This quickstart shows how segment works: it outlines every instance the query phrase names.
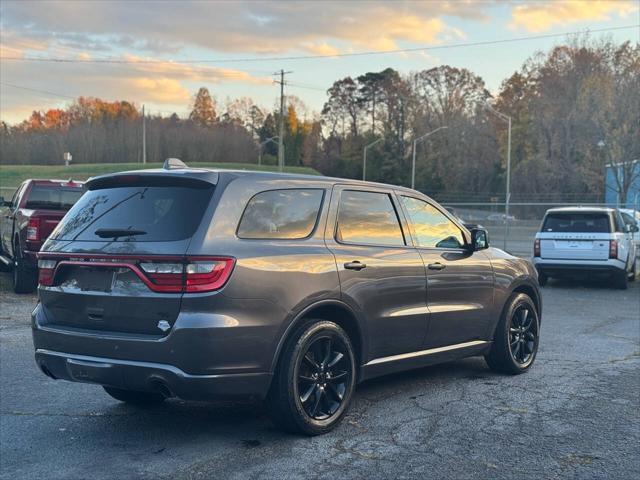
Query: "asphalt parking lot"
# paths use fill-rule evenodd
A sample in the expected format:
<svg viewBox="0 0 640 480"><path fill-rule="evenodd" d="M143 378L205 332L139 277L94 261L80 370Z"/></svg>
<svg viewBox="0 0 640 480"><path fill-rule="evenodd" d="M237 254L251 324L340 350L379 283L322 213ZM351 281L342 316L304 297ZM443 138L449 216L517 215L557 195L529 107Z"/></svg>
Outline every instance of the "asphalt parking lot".
<svg viewBox="0 0 640 480"><path fill-rule="evenodd" d="M172 401L148 410L123 405L109 398L100 387L49 380L35 367L28 317L37 297L9 294L7 273L0 276L0 479L78 479L151 478L155 479L338 478L447 478L542 479L640 478L640 282L633 283L627 291L609 289L605 282L552 282L543 290L544 304L540 353L531 372L514 378L491 373L479 357L375 380L359 387L350 413L338 430L322 437L306 438L284 434L274 429L260 407L252 404L212 404Z"/></svg>

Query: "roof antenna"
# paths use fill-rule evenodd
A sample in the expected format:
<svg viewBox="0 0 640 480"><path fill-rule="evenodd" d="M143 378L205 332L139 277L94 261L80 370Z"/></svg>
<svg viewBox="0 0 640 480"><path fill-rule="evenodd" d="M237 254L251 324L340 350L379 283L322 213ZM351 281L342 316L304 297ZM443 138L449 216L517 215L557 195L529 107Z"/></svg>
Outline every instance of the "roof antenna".
<svg viewBox="0 0 640 480"><path fill-rule="evenodd" d="M177 158L169 158L167 159L166 159L163 165L163 169L168 170L176 168L189 168L184 162Z"/></svg>

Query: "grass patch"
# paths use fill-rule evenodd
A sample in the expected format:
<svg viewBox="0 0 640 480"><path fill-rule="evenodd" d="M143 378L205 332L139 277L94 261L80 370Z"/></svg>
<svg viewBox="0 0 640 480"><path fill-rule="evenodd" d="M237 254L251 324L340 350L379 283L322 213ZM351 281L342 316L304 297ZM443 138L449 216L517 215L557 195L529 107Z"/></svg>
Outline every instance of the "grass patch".
<svg viewBox="0 0 640 480"><path fill-rule="evenodd" d="M47 179L64 179L85 180L93 176L122 171L162 167L162 163L148 163L144 165L137 163L112 163L108 164L73 164L68 167L61 165L0 165L0 187L6 188L17 187L25 180L30 178ZM277 167L272 165L263 165L239 163L204 163L189 163L190 166L195 167L268 171L277 171ZM285 167L285 172L292 173L319 175L317 171L309 167Z"/></svg>

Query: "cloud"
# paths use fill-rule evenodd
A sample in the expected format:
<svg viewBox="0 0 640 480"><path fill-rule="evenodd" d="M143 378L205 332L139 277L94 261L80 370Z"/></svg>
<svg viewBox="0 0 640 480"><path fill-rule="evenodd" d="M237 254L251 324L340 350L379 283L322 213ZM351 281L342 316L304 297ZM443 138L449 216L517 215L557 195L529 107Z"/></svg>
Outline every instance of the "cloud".
<svg viewBox="0 0 640 480"><path fill-rule="evenodd" d="M512 29L523 28L532 32L540 32L548 30L556 26L560 26L587 21L608 21L615 15L625 17L639 10L638 3L633 0L610 1L592 0L557 0L553 2L539 2L515 5L512 10L512 19L508 26Z"/></svg>
<svg viewBox="0 0 640 480"><path fill-rule="evenodd" d="M3 2L2 10L4 26L25 35L47 38L51 47L74 48L118 53L122 49L144 50L155 55L170 54L192 47L220 52L267 53L272 54L296 51L317 52L334 52L346 44L369 50L374 45L395 46L401 42L439 43L447 35L459 36L461 32L445 24L442 16L477 19L486 18L479 6L463 2L428 2L418 3L409 1L383 2L281 2L277 1L245 2L193 2L141 1L119 2L95 0L90 2L64 1L34 2L26 0L18 2Z"/></svg>
<svg viewBox="0 0 640 480"><path fill-rule="evenodd" d="M27 86L30 90L22 90L3 85L0 92L0 116L6 121L13 123L19 122L34 110L41 110L71 102L66 96L94 96L109 100L129 100L139 105L144 103L153 105L155 109L185 111L190 103L192 95L200 85L207 85L216 95L216 85L229 84L233 85L272 86L272 77L254 76L244 70L203 65L179 64L155 58L127 55L123 58L131 63L126 64L60 63L46 64L46 76L42 74L43 64L28 62L3 63L1 74L2 81L12 85ZM75 56L81 58L91 58L91 53L81 52ZM57 96L44 92L52 92L61 95Z"/></svg>
<svg viewBox="0 0 640 480"><path fill-rule="evenodd" d="M166 78L152 78L142 77L140 78L135 78L129 81L131 87L126 90L131 94L135 94L138 90L138 96L144 95L150 101L162 104L168 104L187 103L190 97L190 92L177 80Z"/></svg>

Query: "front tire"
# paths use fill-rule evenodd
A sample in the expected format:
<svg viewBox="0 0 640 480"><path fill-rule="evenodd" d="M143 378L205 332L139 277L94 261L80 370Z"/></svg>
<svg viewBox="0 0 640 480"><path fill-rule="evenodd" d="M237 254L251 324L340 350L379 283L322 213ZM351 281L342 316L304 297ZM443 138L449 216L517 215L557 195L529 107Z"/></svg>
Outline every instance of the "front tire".
<svg viewBox="0 0 640 480"><path fill-rule="evenodd" d="M536 357L539 343L539 332L540 324L537 310L534 303L528 295L521 293L514 293L508 299L501 318L496 329L491 350L484 356L489 367L493 370L501 373L514 374L521 374L528 370L534 362Z"/></svg>
<svg viewBox="0 0 640 480"><path fill-rule="evenodd" d="M139 406L148 406L162 403L164 401L164 397L160 393L148 392L143 392L127 390L111 387L103 386L104 391L113 398L122 402Z"/></svg>
<svg viewBox="0 0 640 480"><path fill-rule="evenodd" d="M338 425L350 405L356 382L356 368L355 353L351 342L345 331L335 323L329 321L309 319L298 327L286 345L279 361L267 401L271 418L278 427L289 432L316 435L327 433Z"/></svg>

